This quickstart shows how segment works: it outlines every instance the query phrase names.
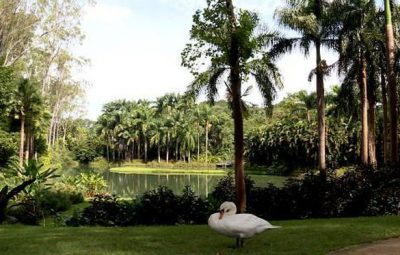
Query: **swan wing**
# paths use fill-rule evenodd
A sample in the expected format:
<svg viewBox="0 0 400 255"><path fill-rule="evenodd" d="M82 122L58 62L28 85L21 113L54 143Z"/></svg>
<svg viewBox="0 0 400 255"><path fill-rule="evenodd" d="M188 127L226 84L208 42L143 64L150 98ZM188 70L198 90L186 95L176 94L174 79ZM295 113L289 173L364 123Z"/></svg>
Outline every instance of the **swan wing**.
<svg viewBox="0 0 400 255"><path fill-rule="evenodd" d="M252 214L236 214L230 216L223 220L224 229L229 230L230 233L235 234L235 236L243 237L244 238L254 236L252 235L260 233L268 229L273 228L277 228L277 226L274 226L267 221L256 216Z"/></svg>

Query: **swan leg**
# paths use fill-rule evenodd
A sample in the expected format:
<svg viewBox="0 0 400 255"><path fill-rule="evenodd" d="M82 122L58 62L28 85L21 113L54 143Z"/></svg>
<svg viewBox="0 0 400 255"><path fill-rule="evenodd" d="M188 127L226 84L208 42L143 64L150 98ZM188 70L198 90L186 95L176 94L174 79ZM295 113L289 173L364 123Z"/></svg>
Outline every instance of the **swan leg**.
<svg viewBox="0 0 400 255"><path fill-rule="evenodd" d="M236 240L236 248L240 248L243 247L244 241L245 240L239 237L237 237Z"/></svg>

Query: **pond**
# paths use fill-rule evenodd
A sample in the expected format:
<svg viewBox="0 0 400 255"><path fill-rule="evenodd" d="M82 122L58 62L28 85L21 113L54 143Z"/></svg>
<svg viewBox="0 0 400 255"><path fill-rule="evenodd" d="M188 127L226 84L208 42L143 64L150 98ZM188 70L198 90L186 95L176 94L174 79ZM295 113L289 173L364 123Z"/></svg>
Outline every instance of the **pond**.
<svg viewBox="0 0 400 255"><path fill-rule="evenodd" d="M180 194L186 185L190 185L192 189L197 195L206 196L213 191L218 182L225 175L205 174L196 174L156 173L119 173L107 171L105 173L105 178L108 183L108 192L112 193L124 198L131 198L144 193L144 192L155 189L161 185L166 186L172 190L176 194ZM256 186L265 186L268 182L280 185L283 183L286 178L277 176L267 176L251 175L251 177L255 182Z"/></svg>

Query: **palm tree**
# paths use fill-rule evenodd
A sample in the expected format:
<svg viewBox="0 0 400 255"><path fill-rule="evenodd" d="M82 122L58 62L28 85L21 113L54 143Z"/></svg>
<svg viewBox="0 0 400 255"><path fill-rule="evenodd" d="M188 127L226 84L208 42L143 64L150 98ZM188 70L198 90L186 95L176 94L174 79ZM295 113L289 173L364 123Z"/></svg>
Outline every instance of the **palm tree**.
<svg viewBox="0 0 400 255"><path fill-rule="evenodd" d="M154 112L153 108L150 107L150 103L147 101L143 100L138 102L139 107L138 114L137 125L140 131L143 138L144 148L144 161L147 162L148 160L148 144L149 132L152 128L154 125Z"/></svg>
<svg viewBox="0 0 400 255"><path fill-rule="evenodd" d="M195 108L193 114L192 112L194 119L196 128L196 132L197 148L197 160L199 160L200 154L200 127L203 122L203 119L201 115L201 109L199 105L198 104Z"/></svg>
<svg viewBox="0 0 400 255"><path fill-rule="evenodd" d="M397 127L398 123L397 108L397 97L396 78L394 70L395 45L392 21L391 10L391 0L385 0L385 18L386 24L385 28L386 36L386 52L388 87L388 94L389 98L388 102L389 106L390 134L391 153L390 154L390 163L397 165L398 163L398 144Z"/></svg>
<svg viewBox="0 0 400 255"><path fill-rule="evenodd" d="M201 108L201 117L203 121L205 133L205 157L206 165L208 162L208 153L209 137L209 133L211 126L212 128L212 123L217 121L217 116L213 114L213 110L209 105L205 104L203 104Z"/></svg>
<svg viewBox="0 0 400 255"><path fill-rule="evenodd" d="M324 75L328 69L326 63L321 56L321 47L324 45L330 47L336 42L331 36L330 25L332 20L327 11L330 1L326 0L289 0L286 7L277 10L276 15L280 24L293 30L301 34L300 38L280 38L271 50L272 55L277 56L285 52L291 51L296 45L303 49L305 55L309 54L311 44L314 44L316 53L316 66L315 70L316 78L317 107L318 123L319 149L319 164L320 176L324 181L326 178L326 135L325 112L324 83Z"/></svg>
<svg viewBox="0 0 400 255"><path fill-rule="evenodd" d="M316 99L316 94L315 92L308 94L306 90L302 90L300 91L295 93L288 96L286 100L282 102L283 106L292 112L300 115L303 119L304 115L308 122L311 122L311 112L318 107L316 107L317 100Z"/></svg>
<svg viewBox="0 0 400 255"><path fill-rule="evenodd" d="M188 119L181 127L181 134L182 148L181 148L184 153L188 155L188 163L191 163L191 150L193 150L194 149L196 144L195 139L195 129L192 122L189 120Z"/></svg>
<svg viewBox="0 0 400 255"><path fill-rule="evenodd" d="M150 141L150 144L158 146L157 147L158 159L158 163L162 162L161 161L161 147L162 143L164 143L166 139L165 132L165 127L163 119L161 119L161 116L157 116L159 117L154 121L154 125L152 129Z"/></svg>
<svg viewBox="0 0 400 255"><path fill-rule="evenodd" d="M163 96L158 98L157 97L155 109L156 107L156 112L159 116L163 116L164 119L165 117L164 123L166 130L165 142L166 144L166 161L168 164L169 160L169 152L171 140L172 136L171 131L174 127L174 122L173 115L178 103L179 99L179 95L173 94L167 94Z"/></svg>
<svg viewBox="0 0 400 255"><path fill-rule="evenodd" d="M345 80L343 85L346 87L348 82L352 83L357 82L359 85L361 100L361 122L362 126L360 154L362 164L367 165L376 166L375 139L375 98L374 94L376 89L374 84L379 84L375 81L374 60L375 42L380 41L380 29L377 25L377 13L374 1L364 0L356 1L340 1L341 5L339 8L341 15L341 24L339 35L339 45L338 50L340 55L339 62L339 71L346 74ZM367 74L368 67L372 70Z"/></svg>
<svg viewBox="0 0 400 255"><path fill-rule="evenodd" d="M38 84L35 83L27 79L22 79L18 84L17 89L16 104L15 108L16 114L20 121L20 136L19 159L19 163L22 168L24 160L24 156L26 156L26 160L30 159L33 156L29 154L30 141L34 139L34 133L30 129L34 128L34 124L44 110L43 105L43 100L42 100ZM27 149L24 154L25 144Z"/></svg>
<svg viewBox="0 0 400 255"><path fill-rule="evenodd" d="M264 50L273 35L265 33L256 34L256 29L259 24L259 19L256 14L243 10L236 14L231 0L222 1L210 0L207 7L202 11L197 11L192 19L194 23L190 32L192 41L187 46L182 53L182 65L189 68L196 78L189 88L189 92L197 96L205 87L208 98L212 104L218 91L218 86L227 73L229 77L227 88L233 112L234 126L235 156L235 174L236 196L239 212L245 211L246 201L243 158L244 148L243 135L242 80L251 75L255 78L257 84L265 100L265 106L270 107L275 96L276 88L281 86L280 76L277 69L269 55ZM200 71L196 68L198 63L204 63L204 56L209 57L210 65L206 71Z"/></svg>

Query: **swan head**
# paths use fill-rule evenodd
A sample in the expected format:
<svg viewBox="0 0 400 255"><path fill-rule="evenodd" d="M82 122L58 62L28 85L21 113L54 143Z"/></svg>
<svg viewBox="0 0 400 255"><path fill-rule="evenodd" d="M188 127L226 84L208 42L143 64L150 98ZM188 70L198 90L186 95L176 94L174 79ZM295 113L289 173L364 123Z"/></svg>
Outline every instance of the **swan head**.
<svg viewBox="0 0 400 255"><path fill-rule="evenodd" d="M237 210L236 206L233 202L229 202L227 201L223 203L222 203L219 209L219 213L220 213L219 219L222 219L224 215L232 215L236 214Z"/></svg>

